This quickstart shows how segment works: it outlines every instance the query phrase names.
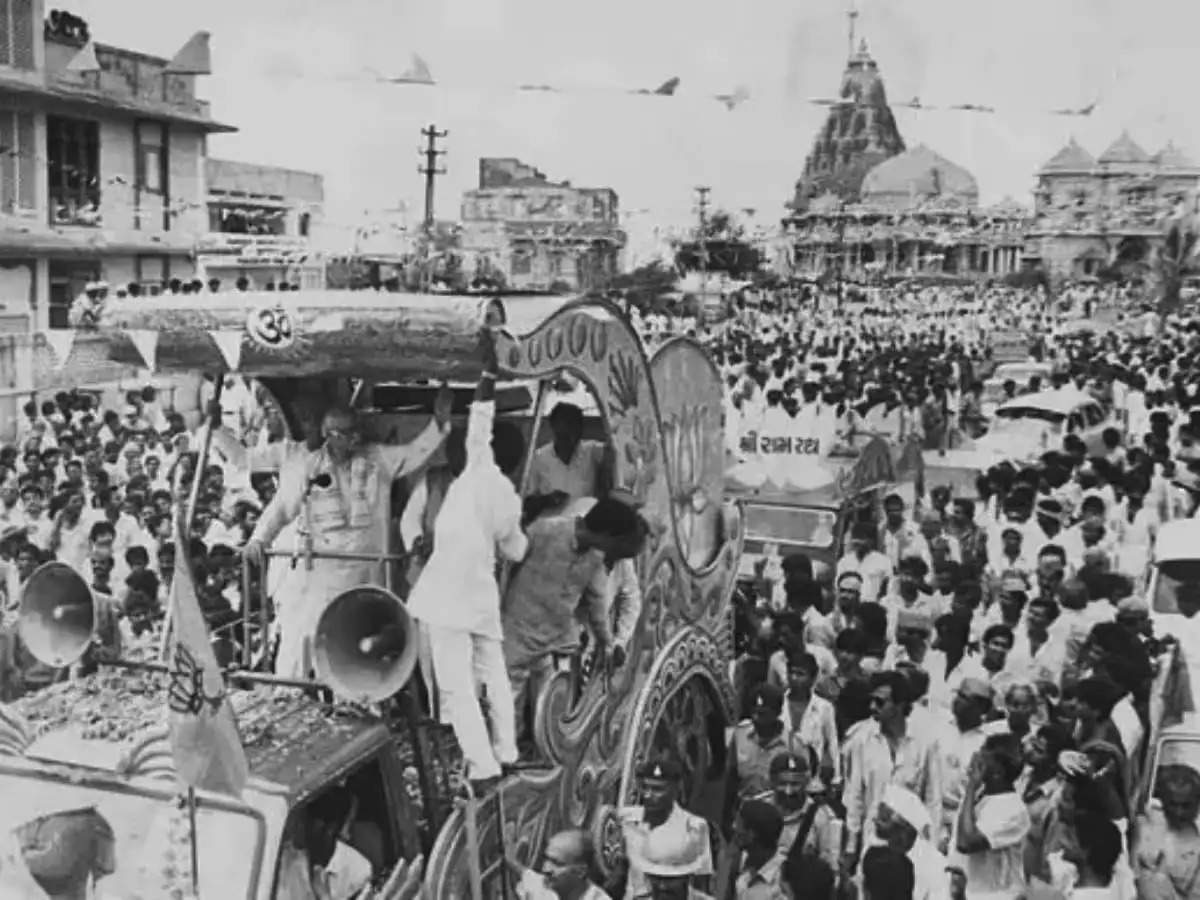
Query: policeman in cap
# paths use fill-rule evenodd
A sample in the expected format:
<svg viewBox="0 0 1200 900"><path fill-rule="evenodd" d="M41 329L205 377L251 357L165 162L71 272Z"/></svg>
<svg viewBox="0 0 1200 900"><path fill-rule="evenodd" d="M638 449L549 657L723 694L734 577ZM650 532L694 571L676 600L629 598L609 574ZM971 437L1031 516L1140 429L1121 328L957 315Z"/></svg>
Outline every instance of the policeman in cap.
<svg viewBox="0 0 1200 900"><path fill-rule="evenodd" d="M691 879L696 876L709 876L713 873L712 850L708 823L702 818L686 811L677 802L678 786L682 773L678 763L661 758L642 765L637 772L641 788L642 805L622 808L619 813L629 864L625 900L703 900L703 896L690 888Z"/></svg>
<svg viewBox="0 0 1200 900"><path fill-rule="evenodd" d="M816 752L805 746L801 752L789 752L780 754L773 759L770 766L771 789L754 798L769 803L779 810L783 819L783 828L779 842L779 852L787 856L795 843L800 842L802 852L819 858L826 863L830 877L837 871L841 846L842 822L823 799L824 786L816 772Z"/></svg>
<svg viewBox="0 0 1200 900"><path fill-rule="evenodd" d="M797 736L787 734L781 718L784 696L781 689L771 684L760 684L751 695L751 714L734 728L730 746L728 774L727 813L733 813L732 801L740 802L768 789L770 785L769 769L772 760L781 753L801 751L804 747Z"/></svg>

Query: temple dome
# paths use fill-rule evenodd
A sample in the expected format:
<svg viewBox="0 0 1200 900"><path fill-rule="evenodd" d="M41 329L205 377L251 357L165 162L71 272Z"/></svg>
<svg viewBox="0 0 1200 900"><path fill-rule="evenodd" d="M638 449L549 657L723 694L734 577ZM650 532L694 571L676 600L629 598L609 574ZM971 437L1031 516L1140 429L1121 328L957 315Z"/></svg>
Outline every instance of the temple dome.
<svg viewBox="0 0 1200 900"><path fill-rule="evenodd" d="M1068 143L1053 156L1042 168L1042 173L1076 171L1089 171L1095 166L1096 161L1086 149L1079 145L1075 138L1071 137Z"/></svg>
<svg viewBox="0 0 1200 900"><path fill-rule="evenodd" d="M1098 162L1103 165L1121 165L1142 164L1150 162L1150 157L1146 152L1132 137L1126 130L1100 155Z"/></svg>
<svg viewBox="0 0 1200 900"><path fill-rule="evenodd" d="M1179 147L1173 141L1169 141L1165 147L1152 157L1152 161L1160 167L1168 169L1193 170L1197 168L1197 164Z"/></svg>
<svg viewBox="0 0 1200 900"><path fill-rule="evenodd" d="M941 156L923 144L881 163L870 170L862 181L862 203L902 208L933 199L956 200L967 206L974 206L978 200L979 192L977 180L969 171Z"/></svg>

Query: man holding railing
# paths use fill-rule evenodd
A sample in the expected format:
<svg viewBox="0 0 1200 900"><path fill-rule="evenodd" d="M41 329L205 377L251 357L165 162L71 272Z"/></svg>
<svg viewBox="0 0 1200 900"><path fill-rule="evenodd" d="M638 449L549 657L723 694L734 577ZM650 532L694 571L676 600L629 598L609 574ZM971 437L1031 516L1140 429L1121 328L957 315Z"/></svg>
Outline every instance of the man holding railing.
<svg viewBox="0 0 1200 900"><path fill-rule="evenodd" d="M281 600L293 609L280 615L280 647L276 665L277 674L307 678L311 669L311 637L327 605L345 590L364 583L377 583L391 541L390 505L392 482L424 464L443 442L448 432L452 397L445 386L435 400L433 419L424 431L407 445L386 445L364 442L354 412L338 407L325 414L322 424L323 445L315 453L298 455L296 464L282 470L279 488L244 548L244 558L262 571L267 549L287 525L298 518L313 557L305 559L305 578L288 582L291 588Z"/></svg>

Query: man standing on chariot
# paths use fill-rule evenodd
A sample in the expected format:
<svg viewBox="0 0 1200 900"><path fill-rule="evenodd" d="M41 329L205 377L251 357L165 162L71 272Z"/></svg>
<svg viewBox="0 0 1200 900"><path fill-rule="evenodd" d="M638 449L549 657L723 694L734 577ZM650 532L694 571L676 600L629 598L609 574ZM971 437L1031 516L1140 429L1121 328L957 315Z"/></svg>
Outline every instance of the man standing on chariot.
<svg viewBox="0 0 1200 900"><path fill-rule="evenodd" d="M245 559L262 571L267 549L289 523L300 518L299 529L312 543L313 554L355 554L381 557L389 552L391 483L423 465L441 445L449 430L452 395L445 385L436 397L432 422L407 445L386 445L364 442L354 411L337 407L324 415L321 432L324 443L316 452L298 455L298 461L281 472L279 489L262 516L244 550ZM345 590L365 583L380 583L381 563L373 560L341 559L315 555L303 579L285 579L289 589L278 598L279 606L291 609L280 617L280 645L275 671L286 677L307 678L312 670L311 638L326 606Z"/></svg>
<svg viewBox="0 0 1200 900"><path fill-rule="evenodd" d="M496 555L517 563L525 557L530 544L521 529L522 504L507 471L511 471L523 455L523 442L493 427L495 408L496 351L490 336L483 337L484 371L469 412L464 469L447 488L435 523L432 553L409 597L408 610L427 631L442 720L453 727L462 750L469 778L481 786L501 775L503 766L517 761L513 694L505 662L499 587L496 580ZM477 695L477 685L484 687L490 707L492 732L489 736Z"/></svg>

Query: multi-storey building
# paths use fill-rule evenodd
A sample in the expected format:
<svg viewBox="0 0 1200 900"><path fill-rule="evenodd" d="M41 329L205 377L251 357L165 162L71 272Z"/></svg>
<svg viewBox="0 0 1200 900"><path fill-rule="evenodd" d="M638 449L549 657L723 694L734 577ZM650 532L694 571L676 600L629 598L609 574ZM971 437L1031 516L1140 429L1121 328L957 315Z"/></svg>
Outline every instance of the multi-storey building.
<svg viewBox="0 0 1200 900"><path fill-rule="evenodd" d="M1093 276L1105 272L1132 278L1142 274L1152 258L1152 250L1164 237L1163 221L1175 206L1193 196L1200 185L1200 167L1172 142L1151 156L1126 132L1119 136L1097 159L1073 139L1040 168L1035 196L1034 219L1028 237L1027 256L1057 280Z"/></svg>
<svg viewBox="0 0 1200 900"><path fill-rule="evenodd" d="M568 182L552 183L538 170L512 158L481 158L479 187L463 194L459 246L469 278L472 271L500 272L510 290L602 290L616 273L625 235L620 226L617 194L610 188L575 188Z"/></svg>
<svg viewBox="0 0 1200 900"><path fill-rule="evenodd" d="M908 150L890 107L879 67L863 42L847 63L838 97L832 103L826 123L815 139L782 227L790 245L792 273L810 277L838 275L858 280L929 275L983 278L1019 271L1024 244L1025 212L1013 202L981 208L977 181L971 173L923 144Z"/></svg>
<svg viewBox="0 0 1200 900"><path fill-rule="evenodd" d="M213 121L208 104L195 96L196 76L208 73L207 35L196 35L172 61L95 42L85 21L54 9L46 17L43 0L0 0L0 304L0 331L16 332L67 327L70 304L88 282L104 280L114 287L133 281L157 282L174 275L192 277L196 240L208 230L204 162L208 134L236 130Z"/></svg>
<svg viewBox="0 0 1200 900"><path fill-rule="evenodd" d="M260 289L269 284L287 283L305 288L323 288L325 279L323 256L313 239L324 208L324 179L318 174L276 167L209 158L205 161L209 233L198 244L198 261L206 279L219 278L224 288L232 288L240 278L246 278L251 289Z"/></svg>

